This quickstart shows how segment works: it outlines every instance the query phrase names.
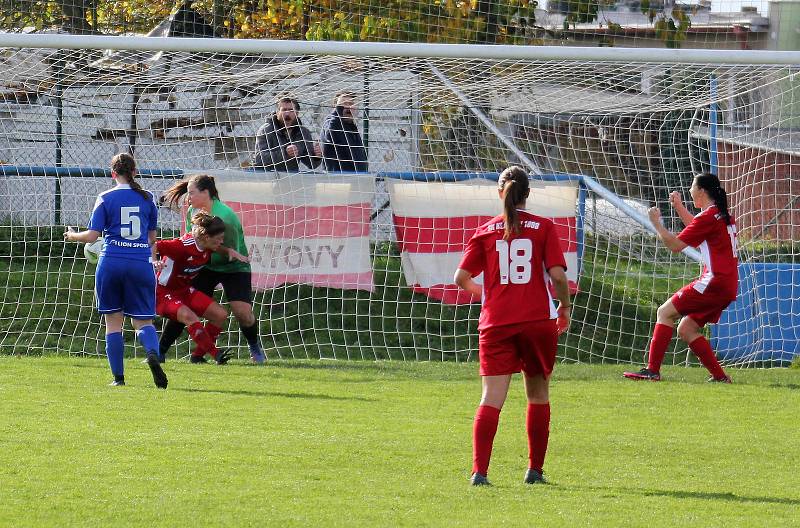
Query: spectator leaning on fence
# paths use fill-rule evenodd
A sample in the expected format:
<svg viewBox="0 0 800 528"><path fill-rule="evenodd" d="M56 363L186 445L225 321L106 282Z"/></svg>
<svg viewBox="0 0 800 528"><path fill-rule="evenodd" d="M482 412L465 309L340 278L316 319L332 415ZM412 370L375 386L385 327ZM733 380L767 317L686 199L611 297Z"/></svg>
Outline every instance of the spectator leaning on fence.
<svg viewBox="0 0 800 528"><path fill-rule="evenodd" d="M368 172L367 153L355 122L355 107L353 94L349 92L340 92L335 98L335 109L324 121L320 138L325 166L328 171L335 172Z"/></svg>
<svg viewBox="0 0 800 528"><path fill-rule="evenodd" d="M322 151L318 143L313 141L310 131L301 124L298 114L300 106L296 99L289 97L281 97L277 104L276 112L271 115L266 123L259 128L256 137L256 152L252 161L253 167L260 169L281 172L295 172L300 171L300 161L310 170L320 165Z"/></svg>

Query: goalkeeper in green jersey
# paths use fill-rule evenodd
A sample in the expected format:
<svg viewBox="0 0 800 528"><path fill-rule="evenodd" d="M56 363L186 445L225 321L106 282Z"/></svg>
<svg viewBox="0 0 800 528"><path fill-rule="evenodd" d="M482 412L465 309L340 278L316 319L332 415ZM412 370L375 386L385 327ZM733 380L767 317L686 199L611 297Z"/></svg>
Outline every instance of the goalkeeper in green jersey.
<svg viewBox="0 0 800 528"><path fill-rule="evenodd" d="M248 342L251 358L254 363L263 364L266 358L260 343L258 323L252 309L253 297L251 281L251 270L249 262L231 261L219 254L214 254L209 264L203 268L193 282L193 287L211 297L217 285L221 284L231 310L239 323L240 330ZM221 200L213 176L201 175L192 176L175 184L164 193L161 201L171 207L178 207L185 194L188 198L187 229L191 228L188 221L195 212L202 211L222 219L226 226L225 236L223 245L236 251L242 255L247 256L248 252L241 223L235 212ZM182 333L184 325L175 321L168 321L162 333L160 343L160 349L162 356Z"/></svg>

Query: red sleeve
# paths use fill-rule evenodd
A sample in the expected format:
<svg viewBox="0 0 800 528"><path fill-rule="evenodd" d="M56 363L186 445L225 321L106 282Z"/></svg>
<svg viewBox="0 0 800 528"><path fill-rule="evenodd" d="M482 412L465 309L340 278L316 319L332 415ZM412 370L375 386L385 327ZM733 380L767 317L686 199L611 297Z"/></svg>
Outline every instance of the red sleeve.
<svg viewBox="0 0 800 528"><path fill-rule="evenodd" d="M689 246L696 247L700 245L703 241L707 240L709 236L715 227L716 220L714 215L704 213L695 217L690 224L683 229L676 237Z"/></svg>
<svg viewBox="0 0 800 528"><path fill-rule="evenodd" d="M482 273L485 265L485 261L483 247L476 233L469 241L459 264L458 268L469 272L474 277Z"/></svg>
<svg viewBox="0 0 800 528"><path fill-rule="evenodd" d="M544 259L545 269L548 270L553 267L559 266L567 269L566 263L561 246L554 224L550 223L546 234L546 238L544 248Z"/></svg>
<svg viewBox="0 0 800 528"><path fill-rule="evenodd" d="M184 246L182 239L172 239L170 240L157 240L156 245L157 253L162 257L166 256L172 258L182 255Z"/></svg>

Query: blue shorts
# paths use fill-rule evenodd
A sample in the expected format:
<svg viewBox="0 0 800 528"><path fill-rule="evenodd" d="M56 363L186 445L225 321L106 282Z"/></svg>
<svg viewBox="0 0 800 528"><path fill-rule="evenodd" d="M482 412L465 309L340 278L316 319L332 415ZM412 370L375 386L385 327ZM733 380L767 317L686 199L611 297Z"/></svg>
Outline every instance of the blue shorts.
<svg viewBox="0 0 800 528"><path fill-rule="evenodd" d="M95 289L98 311L104 314L120 312L135 319L151 319L155 318L156 300L156 279L153 266L149 261L102 256L98 263L95 278Z"/></svg>

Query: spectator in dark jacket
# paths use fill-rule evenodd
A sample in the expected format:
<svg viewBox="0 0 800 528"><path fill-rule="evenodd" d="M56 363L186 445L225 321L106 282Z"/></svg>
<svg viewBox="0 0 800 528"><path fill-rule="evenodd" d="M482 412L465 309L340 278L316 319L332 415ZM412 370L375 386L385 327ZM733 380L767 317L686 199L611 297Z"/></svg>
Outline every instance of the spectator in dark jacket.
<svg viewBox="0 0 800 528"><path fill-rule="evenodd" d="M353 94L346 92L338 93L335 99L335 108L323 124L320 140L322 144L323 157L326 169L333 172L368 172L367 154L355 122L355 107Z"/></svg>
<svg viewBox="0 0 800 528"><path fill-rule="evenodd" d="M318 143L314 142L308 129L302 126L298 116L299 104L294 98L284 97L278 101L276 112L272 114L267 122L259 128L256 138L256 152L252 161L253 167L266 170L272 170L280 172L296 172L300 170L299 161L311 169L320 165L322 151Z"/></svg>

